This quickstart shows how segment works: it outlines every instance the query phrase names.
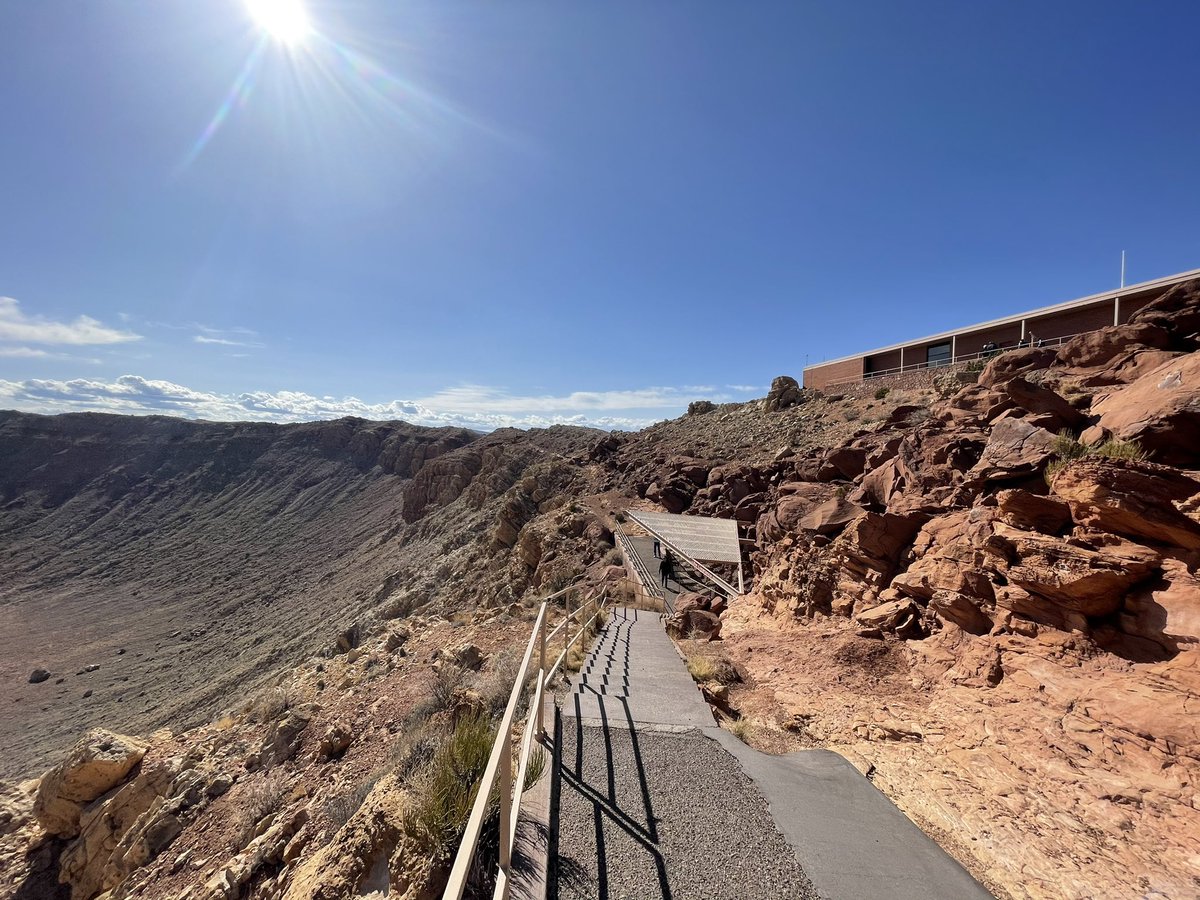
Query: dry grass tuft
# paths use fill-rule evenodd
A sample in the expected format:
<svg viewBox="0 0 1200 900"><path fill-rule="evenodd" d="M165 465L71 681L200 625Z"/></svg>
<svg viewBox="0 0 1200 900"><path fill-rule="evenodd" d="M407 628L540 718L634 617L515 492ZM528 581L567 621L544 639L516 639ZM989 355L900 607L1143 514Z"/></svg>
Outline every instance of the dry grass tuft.
<svg viewBox="0 0 1200 900"><path fill-rule="evenodd" d="M267 772L262 778L251 781L238 796L238 803L231 819L232 828L230 848L235 853L246 847L257 834L258 826L263 819L279 810L287 792L287 783L281 772Z"/></svg>
<svg viewBox="0 0 1200 900"><path fill-rule="evenodd" d="M717 675L717 668L708 658L699 654L687 656L687 668L689 673L696 682L700 683L716 679Z"/></svg>
<svg viewBox="0 0 1200 900"><path fill-rule="evenodd" d="M1044 477L1047 485L1052 486L1056 476L1071 463L1082 458L1103 458L1133 460L1145 460L1148 454L1137 442L1111 439L1092 445L1083 444L1069 430L1064 429L1054 438L1053 447L1057 459L1048 464L1044 472Z"/></svg>

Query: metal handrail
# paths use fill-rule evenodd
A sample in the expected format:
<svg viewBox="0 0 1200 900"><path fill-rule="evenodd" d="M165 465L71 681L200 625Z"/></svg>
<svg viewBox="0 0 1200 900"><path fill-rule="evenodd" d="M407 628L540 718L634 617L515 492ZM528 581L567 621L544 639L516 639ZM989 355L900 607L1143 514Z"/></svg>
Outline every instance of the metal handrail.
<svg viewBox="0 0 1200 900"><path fill-rule="evenodd" d="M687 553L663 535L650 528L648 524L642 521L633 510L629 510L628 515L640 526L655 535L660 541L662 545L673 551L675 555L712 582L731 600L739 596L739 590L709 568Z"/></svg>
<svg viewBox="0 0 1200 900"><path fill-rule="evenodd" d="M549 601L576 587L577 583L542 601L486 766L443 894L443 900L461 900L465 891L471 865L482 831L492 790L499 777L500 828L499 833L500 857L493 900L506 900L511 886L512 851L516 841L517 823L525 779L534 742L545 739L543 699L546 688L574 645L600 615L607 603L607 593L593 594L574 611L568 610L562 623L547 635ZM515 782L513 777L511 744L515 716L529 671L535 648L538 652L537 676L518 757ZM565 628L564 647L551 668L546 668L546 643ZM571 635L570 622L575 617L581 618L590 603L595 608L592 616Z"/></svg>
<svg viewBox="0 0 1200 900"><path fill-rule="evenodd" d="M644 592L658 599L665 601L666 597L665 592L658 586L649 570L640 556L633 547L628 537L619 526L613 531L623 555L629 562L636 580Z"/></svg>
<svg viewBox="0 0 1200 900"><path fill-rule="evenodd" d="M861 383L871 379L914 371L942 368L978 359L990 359L1015 349L1027 349L1019 345L1011 347L1000 347L990 350L983 350L970 354L956 355L945 360L932 363L928 361L906 364L901 366L865 373L860 376L826 384L825 388ZM1041 347L1060 346L1084 332L1052 338L1038 339L1036 346Z"/></svg>

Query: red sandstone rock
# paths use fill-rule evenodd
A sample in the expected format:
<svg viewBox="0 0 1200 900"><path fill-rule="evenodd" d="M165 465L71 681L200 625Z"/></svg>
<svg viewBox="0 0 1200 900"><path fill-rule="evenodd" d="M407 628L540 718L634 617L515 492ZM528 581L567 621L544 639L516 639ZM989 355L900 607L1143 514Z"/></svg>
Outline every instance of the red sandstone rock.
<svg viewBox="0 0 1200 900"><path fill-rule="evenodd" d="M1028 476L1041 470L1054 455L1054 435L1045 429L1033 426L1021 419L1004 419L997 423L993 429L979 461L972 470L972 474L982 479L999 480Z"/></svg>
<svg viewBox="0 0 1200 900"><path fill-rule="evenodd" d="M987 543L988 548L1007 557L1008 565L1004 573L1009 583L1059 604L1070 610L1091 616L1109 615L1118 609L1125 594L1131 587L1154 571L1162 557L1150 549L1121 540L1102 547L1089 546L1082 541L1070 540L1015 529L1000 523L993 523L993 537Z"/></svg>
<svg viewBox="0 0 1200 900"><path fill-rule="evenodd" d="M844 527L863 513L863 508L836 496L807 512L800 520L800 528L824 535L838 534Z"/></svg>
<svg viewBox="0 0 1200 900"><path fill-rule="evenodd" d="M1128 386L1108 393L1093 405L1093 412L1099 415L1097 427L1121 439L1136 441L1158 462L1179 466L1194 466L1200 464L1200 351L1167 363L1141 377Z"/></svg>
<svg viewBox="0 0 1200 900"><path fill-rule="evenodd" d="M985 389L995 388L1014 377L1049 367L1055 358L1056 352L1053 348L1029 347L1005 352L995 357L988 363L980 374L978 385Z"/></svg>
<svg viewBox="0 0 1200 900"><path fill-rule="evenodd" d="M804 516L821 504L835 497L837 489L834 485L811 482L793 482L781 488L781 496L774 507L761 518L758 525L758 532L761 538L768 540L778 540L786 535L797 531ZM785 487L788 492L783 494Z"/></svg>
<svg viewBox="0 0 1200 900"><path fill-rule="evenodd" d="M1068 502L1075 521L1087 527L1193 550L1200 550L1200 522L1181 513L1174 504L1200 494L1200 482L1168 467L1139 461L1096 458L1085 458L1072 463L1057 474L1054 480L1054 492Z"/></svg>
<svg viewBox="0 0 1200 900"><path fill-rule="evenodd" d="M1200 279L1174 286L1160 297L1146 305L1131 317L1130 324L1144 324L1160 326L1170 333L1177 344L1189 343L1188 349L1192 349L1191 342L1187 339L1200 332Z"/></svg>
<svg viewBox="0 0 1200 900"><path fill-rule="evenodd" d="M1117 357L1136 349L1153 349L1164 350L1169 347L1170 337L1167 331L1159 326L1147 323L1131 323L1126 325L1113 326L1078 335L1062 346L1057 352L1056 365L1070 369L1101 368Z"/></svg>
<svg viewBox="0 0 1200 900"><path fill-rule="evenodd" d="M1200 576L1182 561L1172 559L1163 561L1163 574L1160 579L1133 592L1126 599L1120 618L1121 630L1154 642L1170 653L1200 645Z"/></svg>
<svg viewBox="0 0 1200 900"><path fill-rule="evenodd" d="M1085 421L1085 417L1064 398L1046 387L1034 384L1019 376L1009 380L999 389L1013 402L1014 406L1046 421L1045 427L1054 432L1066 427L1076 427Z"/></svg>
<svg viewBox="0 0 1200 900"><path fill-rule="evenodd" d="M1071 522L1071 511L1068 504L1056 498L1034 494L1026 490L1012 489L998 492L996 496L999 518L1007 524L1019 528L1041 532L1047 534L1057 534Z"/></svg>

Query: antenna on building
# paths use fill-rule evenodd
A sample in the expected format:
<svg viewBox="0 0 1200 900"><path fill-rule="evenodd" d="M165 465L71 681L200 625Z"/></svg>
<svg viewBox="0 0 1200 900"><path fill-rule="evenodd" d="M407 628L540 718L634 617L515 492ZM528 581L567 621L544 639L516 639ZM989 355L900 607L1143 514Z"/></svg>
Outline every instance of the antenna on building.
<svg viewBox="0 0 1200 900"><path fill-rule="evenodd" d="M1124 250L1122 250L1121 255L1121 268L1120 287L1123 289L1125 285L1125 258L1126 254Z"/></svg>

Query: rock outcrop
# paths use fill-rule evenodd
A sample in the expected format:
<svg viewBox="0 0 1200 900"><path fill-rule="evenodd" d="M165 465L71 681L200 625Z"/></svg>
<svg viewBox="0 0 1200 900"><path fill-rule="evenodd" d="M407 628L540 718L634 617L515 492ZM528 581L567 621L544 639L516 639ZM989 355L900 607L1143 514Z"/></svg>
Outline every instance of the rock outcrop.
<svg viewBox="0 0 1200 900"><path fill-rule="evenodd" d="M39 785L34 807L34 815L47 833L63 838L72 838L79 834L81 817L84 807L120 783L141 760L148 746L145 741L98 729L89 733L76 744L66 759L43 776Z"/></svg>

